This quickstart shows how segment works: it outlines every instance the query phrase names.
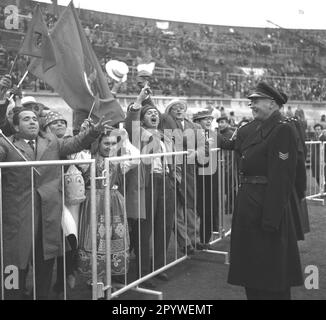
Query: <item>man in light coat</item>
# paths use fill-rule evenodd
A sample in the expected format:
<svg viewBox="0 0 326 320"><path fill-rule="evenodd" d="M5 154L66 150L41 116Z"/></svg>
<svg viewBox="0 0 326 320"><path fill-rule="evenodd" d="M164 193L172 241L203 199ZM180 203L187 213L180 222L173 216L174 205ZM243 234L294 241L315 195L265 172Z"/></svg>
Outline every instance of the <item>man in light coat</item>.
<svg viewBox="0 0 326 320"><path fill-rule="evenodd" d="M11 265L16 266L19 270L19 288L15 290L6 290L5 299L21 299L29 262L35 263L36 289L36 299L47 299L51 283L53 264L56 257L62 255L62 248L61 221L62 211L61 166L40 166L36 170L23 167L12 167L2 169L2 206L4 267ZM89 131L82 133L77 136L63 140L56 137L52 134L40 133L40 129L38 117L33 111L22 108L14 114L13 122L16 133L8 138L8 141L0 137L0 162L10 162L23 161L22 155L29 161L41 161L58 160L67 155L78 152L90 146L99 134L104 123L100 120L96 125L92 125ZM32 261L32 249L33 230L35 243L35 261ZM34 227L32 221L33 201L34 203Z"/></svg>

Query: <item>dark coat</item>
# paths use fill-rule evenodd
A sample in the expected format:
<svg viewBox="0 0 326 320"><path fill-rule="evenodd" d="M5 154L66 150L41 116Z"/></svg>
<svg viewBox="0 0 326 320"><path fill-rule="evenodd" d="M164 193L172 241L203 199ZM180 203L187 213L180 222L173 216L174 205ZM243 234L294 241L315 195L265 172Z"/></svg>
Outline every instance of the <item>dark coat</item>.
<svg viewBox="0 0 326 320"><path fill-rule="evenodd" d="M197 193L197 211L200 218L200 232L201 242L208 243L211 237L212 230L218 230L219 214L219 200L218 193L219 189L218 184L218 154L215 150L209 152L209 148L215 148L220 147L221 135L216 135L216 131L209 131L205 130L205 138L213 138L214 142L211 147L209 145L207 139L205 143L205 156L209 159L204 164L197 163L196 189ZM199 170L205 168L205 171Z"/></svg>
<svg viewBox="0 0 326 320"><path fill-rule="evenodd" d="M254 120L244 125L238 129L236 129L236 131L234 139L230 140L229 139L229 138L224 137L224 138L220 143L221 149L234 150L239 156L240 152L241 146L245 139L255 131L260 121Z"/></svg>
<svg viewBox="0 0 326 320"><path fill-rule="evenodd" d="M145 191L150 182L150 170L151 166L146 164L152 162L148 158L147 161L145 159L140 162L140 165L134 168L130 169L126 175L126 210L128 218L137 219L139 218L146 219ZM128 133L130 140L135 147L139 149L142 154L155 153L161 152L160 140L163 142L166 148L166 152L170 152L174 151L172 140L165 136L159 131L155 135L151 132L140 126L140 110L131 110L127 112L125 127ZM170 177L174 182L174 176L172 176L173 166L170 166Z"/></svg>
<svg viewBox="0 0 326 320"><path fill-rule="evenodd" d="M234 132L234 129L230 127L226 127L225 129L217 130L217 133L223 137L223 138L230 139L232 136Z"/></svg>
<svg viewBox="0 0 326 320"><path fill-rule="evenodd" d="M4 253L5 265L15 265L22 269L26 268L28 262L31 257L32 243L32 201L31 178L31 169L24 167L2 168L2 189L3 223ZM34 173L35 199L35 221L42 220L43 249L44 258L49 259L61 255L62 234L61 234L62 200L61 166L43 166L37 168L40 174ZM8 137L11 141L29 161L39 161L58 160L67 155L78 152L88 147L96 139L89 134L83 133L81 135L66 139L58 139L52 134L45 135L37 137L36 156L30 146L22 139L15 136ZM8 162L23 161L14 149L4 140L0 138L0 162ZM39 224L35 223L35 235Z"/></svg>
<svg viewBox="0 0 326 320"><path fill-rule="evenodd" d="M308 211L307 204L305 198L305 194L307 187L307 179L305 163L306 163L307 149L305 143L305 135L304 130L300 121L295 118L287 118L286 121L292 126L297 142L297 159L296 174L295 185L291 197L291 204L297 237L298 240L304 240L304 234L309 232L310 230Z"/></svg>
<svg viewBox="0 0 326 320"><path fill-rule="evenodd" d="M4 101L6 102L0 103L0 128L5 136L9 136L13 134L14 134L15 131L14 130L7 119L6 114L9 103L9 100L7 99Z"/></svg>
<svg viewBox="0 0 326 320"><path fill-rule="evenodd" d="M178 142L175 145L176 151L186 151L190 149L195 149L199 154L204 154L205 150L205 138L204 131L199 124L193 122L188 119L184 119L184 129L181 124L181 123L177 121L169 114L161 114L161 121L160 128L161 130L170 129L180 129L179 133L183 135L176 141L183 141L183 145L181 147ZM195 209L195 187L196 165L195 163L189 163L185 166L182 166L183 168L181 185L179 189L179 195L182 202L187 202L187 207L191 209ZM191 139L187 140L186 133L190 134L192 130L196 139L190 143ZM185 189L187 192L185 197Z"/></svg>
<svg viewBox="0 0 326 320"><path fill-rule="evenodd" d="M302 285L303 281L299 254L293 219L291 211L290 197L295 181L297 158L297 142L291 126L285 122L281 121L281 114L277 111L259 127L246 137L241 146L240 170L243 175L250 176L266 176L268 184L241 184L237 196L232 224L231 245L231 256L228 283L263 290L280 291L292 286Z"/></svg>
<svg viewBox="0 0 326 320"><path fill-rule="evenodd" d="M299 122L292 118L290 119L282 117L282 119L288 123L292 129L297 143L297 160L295 180L295 184L292 191L290 203L292 208L291 211L293 216L296 234L298 240L304 240L304 234L310 231L307 205L304 198L307 184L306 179L306 169L305 167L306 151L304 136ZM239 162L241 155L242 146L245 140L255 132L260 125L260 121L254 120L238 129L235 140L222 139L221 148L235 151L237 162Z"/></svg>

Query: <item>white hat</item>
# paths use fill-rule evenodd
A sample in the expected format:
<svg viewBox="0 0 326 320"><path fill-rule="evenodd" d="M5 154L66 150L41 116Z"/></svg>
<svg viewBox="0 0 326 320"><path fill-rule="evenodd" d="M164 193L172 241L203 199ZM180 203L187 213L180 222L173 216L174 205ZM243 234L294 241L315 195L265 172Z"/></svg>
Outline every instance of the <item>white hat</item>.
<svg viewBox="0 0 326 320"><path fill-rule="evenodd" d="M172 100L167 104L165 109L165 113L169 113L171 109L174 105L180 104L184 106L186 112L187 108L187 106L186 101L177 99L174 99Z"/></svg>
<svg viewBox="0 0 326 320"><path fill-rule="evenodd" d="M32 103L37 103L35 98L32 96L26 96L21 99L21 103L22 105Z"/></svg>
<svg viewBox="0 0 326 320"><path fill-rule="evenodd" d="M155 66L155 62L150 62L152 63L144 64L140 64L137 66L138 76L151 76L153 73Z"/></svg>
<svg viewBox="0 0 326 320"><path fill-rule="evenodd" d="M110 61L106 63L105 67L108 74L110 78L119 82L125 82L127 79L127 74L129 71L129 69L126 63L116 60L110 60Z"/></svg>

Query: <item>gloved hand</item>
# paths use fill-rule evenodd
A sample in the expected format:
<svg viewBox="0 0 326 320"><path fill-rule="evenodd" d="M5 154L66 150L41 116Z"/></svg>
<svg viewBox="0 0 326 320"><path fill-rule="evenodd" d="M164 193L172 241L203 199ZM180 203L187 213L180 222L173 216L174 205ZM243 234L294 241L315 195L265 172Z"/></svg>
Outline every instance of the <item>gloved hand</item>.
<svg viewBox="0 0 326 320"><path fill-rule="evenodd" d="M8 74L4 75L4 76L0 78L0 90L5 90L11 88L12 84L11 76Z"/></svg>
<svg viewBox="0 0 326 320"><path fill-rule="evenodd" d="M16 85L15 85L11 88L10 92L10 96L12 93L14 96L18 96L21 100L22 96L22 89Z"/></svg>

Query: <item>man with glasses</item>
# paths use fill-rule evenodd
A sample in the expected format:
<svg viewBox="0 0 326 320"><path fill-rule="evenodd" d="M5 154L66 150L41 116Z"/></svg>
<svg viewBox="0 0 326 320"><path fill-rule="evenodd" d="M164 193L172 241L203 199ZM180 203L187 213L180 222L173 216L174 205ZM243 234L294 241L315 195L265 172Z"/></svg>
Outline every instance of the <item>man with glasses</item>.
<svg viewBox="0 0 326 320"><path fill-rule="evenodd" d="M177 151L188 151L187 164L183 164L183 168L182 179L178 194L177 203L177 228L176 232L179 246L184 254L194 254L194 249L203 249L203 245L200 241L199 232L200 223L196 208L195 186L196 166L195 162L196 156L205 154L205 140L204 131L199 124L196 124L186 117L187 103L177 99L172 101L166 106L165 113L162 117L161 127L163 130L168 129L172 129L175 143L175 147Z"/></svg>

